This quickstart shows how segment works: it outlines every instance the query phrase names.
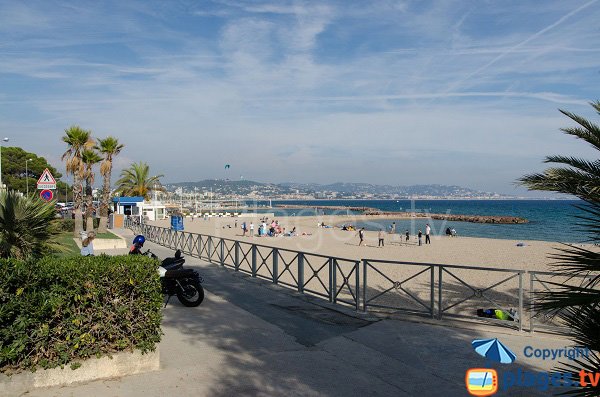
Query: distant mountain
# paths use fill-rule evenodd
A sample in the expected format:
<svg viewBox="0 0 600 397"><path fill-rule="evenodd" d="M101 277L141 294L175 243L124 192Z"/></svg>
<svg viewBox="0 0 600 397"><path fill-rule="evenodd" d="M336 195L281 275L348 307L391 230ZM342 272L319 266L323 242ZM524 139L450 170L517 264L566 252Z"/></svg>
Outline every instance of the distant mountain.
<svg viewBox="0 0 600 397"><path fill-rule="evenodd" d="M436 184L426 185L397 186L389 185L379 185L364 183L349 183L339 182L325 185L312 183L295 183L289 182L276 184L259 182L248 180L204 180L196 182L185 182L166 184L166 188L171 191L175 191L181 188L186 192L193 192L206 193L212 190L214 194L244 196L250 197L291 198L290 196L305 196L305 198L398 198L415 196L428 197L509 197L493 193L484 192L453 185L449 186Z"/></svg>

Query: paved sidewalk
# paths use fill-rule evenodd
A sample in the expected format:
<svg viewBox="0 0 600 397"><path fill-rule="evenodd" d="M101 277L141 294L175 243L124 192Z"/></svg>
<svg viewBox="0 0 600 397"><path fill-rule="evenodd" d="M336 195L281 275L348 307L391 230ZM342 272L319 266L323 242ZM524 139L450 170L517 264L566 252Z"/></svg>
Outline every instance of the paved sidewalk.
<svg viewBox="0 0 600 397"><path fill-rule="evenodd" d="M29 392L27 396L162 396L176 393L194 396L367 396L375 395L406 396L468 396L464 384L465 370L474 367L485 367L486 361L474 352L470 345L472 339L498 337L518 355L517 363L502 368L512 371L522 370L531 371L550 370L554 362L524 358L522 353L525 346L561 348L569 344L567 340L474 326L468 329L406 321L394 320L373 321L327 309L298 294L194 258L187 258L187 264L198 269L205 280L206 300L199 308L185 308L174 297L164 310L163 337L161 344L161 371L59 388L37 389ZM497 396L546 396L550 391L522 387L498 392ZM171 251L147 242L147 247L161 257L173 255Z"/></svg>

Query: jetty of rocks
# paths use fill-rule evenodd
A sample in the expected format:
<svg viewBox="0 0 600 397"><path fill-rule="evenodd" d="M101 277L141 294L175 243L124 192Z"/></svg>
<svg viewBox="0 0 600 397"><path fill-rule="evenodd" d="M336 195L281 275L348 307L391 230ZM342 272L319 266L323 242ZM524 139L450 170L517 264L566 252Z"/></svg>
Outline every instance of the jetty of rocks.
<svg viewBox="0 0 600 397"><path fill-rule="evenodd" d="M335 211L348 211L357 212L363 215L372 216L383 216L388 217L393 216L397 216L401 218L424 218L438 220L454 221L478 223L509 224L522 224L529 222L526 218L507 216L485 215L442 214L434 214L422 212L398 212L382 211L378 209L369 207L330 206L314 206L302 205L280 204L275 207L286 209L308 209L306 208Z"/></svg>

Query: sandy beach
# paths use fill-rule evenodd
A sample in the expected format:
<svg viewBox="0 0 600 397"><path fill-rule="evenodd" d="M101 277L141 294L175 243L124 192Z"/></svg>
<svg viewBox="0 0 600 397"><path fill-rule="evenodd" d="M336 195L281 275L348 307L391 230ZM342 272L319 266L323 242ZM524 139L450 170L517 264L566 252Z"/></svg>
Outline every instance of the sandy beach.
<svg viewBox="0 0 600 397"><path fill-rule="evenodd" d="M333 226L341 224L381 219L377 216L322 216L318 217L285 217L277 218L278 222L289 231L294 227L299 235L295 237L258 237L258 221L254 221L256 237L242 237L241 224L244 218L237 218L237 228L235 228L235 218L211 218L207 220L186 218L184 222L185 230L190 232L242 240L258 244L351 259L361 259L368 258L401 261L475 266L544 271L550 271L548 255L562 244L557 243L538 241L461 237L452 237L433 235L431 244L418 246L416 236L411 235L409 242L405 242L404 235L385 233L385 247L378 248L377 232L366 231L363 246L358 246L359 239L356 231L344 231L336 227L328 228L317 227L318 222ZM169 220L148 223L164 227L170 227ZM252 220L245 218L248 226ZM521 241L526 246L517 246Z"/></svg>

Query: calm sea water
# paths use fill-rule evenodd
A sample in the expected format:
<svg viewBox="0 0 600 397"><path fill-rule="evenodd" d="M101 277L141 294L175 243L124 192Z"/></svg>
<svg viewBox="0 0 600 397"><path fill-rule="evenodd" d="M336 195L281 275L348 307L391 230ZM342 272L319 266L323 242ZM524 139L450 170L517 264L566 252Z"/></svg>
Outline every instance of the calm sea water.
<svg viewBox="0 0 600 397"><path fill-rule="evenodd" d="M435 233L443 233L447 227L455 228L458 234L463 236L526 240L536 240L570 242L584 242L588 239L578 229L576 215L582 213L573 206L582 202L575 200L414 200L327 200L293 201L273 201L273 205L280 204L291 204L307 206L305 210L267 210L279 216L287 215L308 216L322 214L322 210L315 211L314 206L326 206L371 207L386 211L410 211L472 215L493 215L522 217L528 219L530 223L503 225L462 222L434 221L422 219L411 220L387 219L375 222L359 222L355 225L370 230L386 229L395 221L397 231L404 232L407 228L413 236L419 229L424 231L425 224L429 223ZM325 210L325 214L352 214L348 211ZM268 202L260 201L257 205L268 205Z"/></svg>

